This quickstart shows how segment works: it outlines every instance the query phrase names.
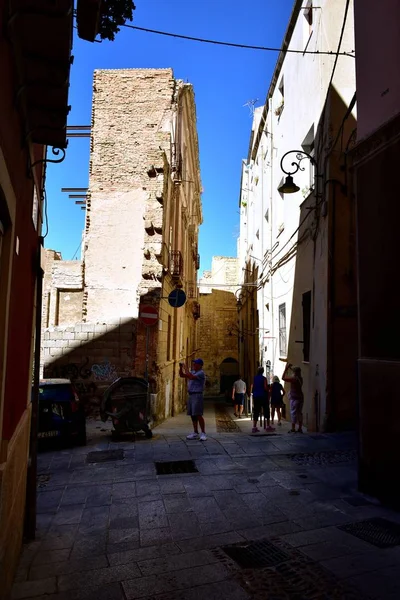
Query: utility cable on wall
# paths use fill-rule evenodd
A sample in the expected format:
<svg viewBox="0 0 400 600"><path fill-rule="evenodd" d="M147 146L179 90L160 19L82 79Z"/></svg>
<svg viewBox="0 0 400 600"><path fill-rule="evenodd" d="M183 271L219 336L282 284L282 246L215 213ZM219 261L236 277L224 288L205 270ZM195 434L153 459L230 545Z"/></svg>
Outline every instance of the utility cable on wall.
<svg viewBox="0 0 400 600"><path fill-rule="evenodd" d="M276 52L282 52L282 47L267 47L255 45L251 45L201 38L157 30L132 25L124 24L123 27L144 32L192 41L230 47L263 51ZM348 52L326 51L309 51L290 49L286 49L285 53L320 55L326 55L355 57L355 51L353 50Z"/></svg>

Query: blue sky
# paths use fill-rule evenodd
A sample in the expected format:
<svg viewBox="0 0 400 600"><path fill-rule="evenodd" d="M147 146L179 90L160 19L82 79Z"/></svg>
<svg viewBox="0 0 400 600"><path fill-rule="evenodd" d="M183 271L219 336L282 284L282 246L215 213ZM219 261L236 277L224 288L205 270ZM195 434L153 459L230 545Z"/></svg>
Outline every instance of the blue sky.
<svg viewBox="0 0 400 600"><path fill-rule="evenodd" d="M122 28L114 42L88 43L75 37L69 102L72 106L68 121L69 125L90 125L93 71L97 68L173 68L175 76L193 84L196 98L202 183L204 191L202 198L204 222L200 231L201 272L210 268L212 255L236 256L236 241L239 231L238 201L240 181L241 159L246 157L251 126L250 111L245 102L258 98L257 106L263 104L278 53L223 47L178 39ZM136 0L133 25L199 37L263 46L280 47L294 0L253 0L247 3L240 0ZM61 193L61 187L88 187L89 139L72 137L69 141L66 160L60 165L48 165L47 181L49 233L45 241L45 246L62 252L64 259L80 258L80 245L85 213L65 193Z"/></svg>

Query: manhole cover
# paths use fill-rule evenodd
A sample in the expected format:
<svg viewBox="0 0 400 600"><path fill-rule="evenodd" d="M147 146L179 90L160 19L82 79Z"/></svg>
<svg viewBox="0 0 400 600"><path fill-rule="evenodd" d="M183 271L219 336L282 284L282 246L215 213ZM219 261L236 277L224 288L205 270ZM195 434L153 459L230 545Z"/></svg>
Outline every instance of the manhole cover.
<svg viewBox="0 0 400 600"><path fill-rule="evenodd" d="M300 453L286 456L298 465L325 465L345 463L355 461L357 457L356 451L352 450L346 450L342 451L324 451L312 453Z"/></svg>
<svg viewBox="0 0 400 600"><path fill-rule="evenodd" d="M158 475L170 475L186 473L197 473L198 471L193 460L183 460L181 461L157 462L155 464Z"/></svg>
<svg viewBox="0 0 400 600"><path fill-rule="evenodd" d="M249 568L254 569L275 566L290 559L288 554L270 542L265 540L255 542L245 545L242 544L222 547L222 550L242 568Z"/></svg>
<svg viewBox="0 0 400 600"><path fill-rule="evenodd" d="M112 461L123 460L124 458L124 454L123 450L117 450L95 451L88 453L86 461L88 463L95 463Z"/></svg>
<svg viewBox="0 0 400 600"><path fill-rule="evenodd" d="M400 525L385 519L378 517L345 525L337 527L339 529L348 533L381 549L394 547L400 545Z"/></svg>

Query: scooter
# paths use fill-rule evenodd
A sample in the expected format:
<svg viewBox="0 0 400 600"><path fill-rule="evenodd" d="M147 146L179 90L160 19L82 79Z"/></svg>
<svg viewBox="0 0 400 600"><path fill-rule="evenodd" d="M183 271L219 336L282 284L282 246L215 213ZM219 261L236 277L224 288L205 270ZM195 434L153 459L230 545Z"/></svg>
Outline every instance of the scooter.
<svg viewBox="0 0 400 600"><path fill-rule="evenodd" d="M100 415L103 422L106 422L108 418L111 418L114 428L112 432L113 437L118 437L125 433L143 431L147 439L151 438L153 434L149 426L149 386L146 380L134 377L121 377L114 381L104 393L100 411Z"/></svg>

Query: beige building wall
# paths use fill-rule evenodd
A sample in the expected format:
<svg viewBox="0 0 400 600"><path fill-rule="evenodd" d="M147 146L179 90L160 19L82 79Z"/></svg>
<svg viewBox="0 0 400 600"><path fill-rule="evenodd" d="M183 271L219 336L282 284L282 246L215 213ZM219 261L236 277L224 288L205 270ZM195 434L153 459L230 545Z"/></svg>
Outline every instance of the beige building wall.
<svg viewBox="0 0 400 600"><path fill-rule="evenodd" d="M150 304L158 308L159 318L157 324L148 329L148 371L154 420L160 420L181 410L185 403L186 389L184 381L178 377L179 360L189 360L196 350L196 324L200 314L196 285L198 264L198 229L202 219L200 193L201 189L194 95L192 86L174 79L172 69L95 70L94 83L90 171L82 261L62 261L57 253L49 254L45 277L44 306L46 328L43 335L42 354L43 369L46 376L70 376L89 403L99 402L106 386L119 376L130 375L144 377L146 370L146 328L139 319L139 304ZM174 308L168 304L168 294L177 287L185 290L188 300L182 308Z"/></svg>
<svg viewBox="0 0 400 600"><path fill-rule="evenodd" d="M204 368L206 375L206 395L217 395L231 392L232 384L239 372L239 365L238 361L239 355L240 336L238 335L236 299L234 293L226 291L215 290L210 294L200 294L201 317L199 331L199 337L200 355L204 362Z"/></svg>
<svg viewBox="0 0 400 600"><path fill-rule="evenodd" d="M233 257L213 256L211 271L204 271L202 277L199 281L201 319L199 323L199 338L200 354L204 361L204 368L207 376L206 385L206 395L230 394L232 388L231 384L239 373L239 362L240 346L243 342L239 329L236 291L241 288L238 284L238 259Z"/></svg>
<svg viewBox="0 0 400 600"><path fill-rule="evenodd" d="M233 292L240 288L239 284L240 280L238 269L238 258L234 257L212 256L212 262L211 271L204 271L202 276L199 281L199 285L200 293L211 293L213 289L218 289Z"/></svg>

